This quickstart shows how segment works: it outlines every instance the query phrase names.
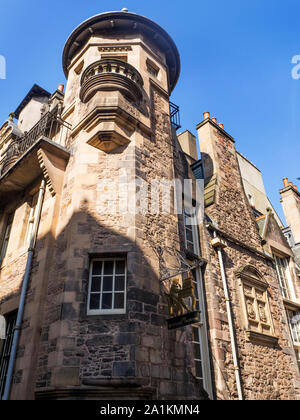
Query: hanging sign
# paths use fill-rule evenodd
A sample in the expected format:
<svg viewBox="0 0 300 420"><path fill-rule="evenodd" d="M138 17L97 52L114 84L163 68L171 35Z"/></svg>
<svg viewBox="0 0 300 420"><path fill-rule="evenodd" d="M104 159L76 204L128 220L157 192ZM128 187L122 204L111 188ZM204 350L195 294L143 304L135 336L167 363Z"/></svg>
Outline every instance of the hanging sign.
<svg viewBox="0 0 300 420"><path fill-rule="evenodd" d="M200 311L196 311L197 302L194 290L194 281L193 277L191 273L189 273L188 277L182 280L182 275L178 275L172 279L170 290L167 294L169 309L170 316L171 318L167 320L169 330L183 327L192 324L200 322Z"/></svg>

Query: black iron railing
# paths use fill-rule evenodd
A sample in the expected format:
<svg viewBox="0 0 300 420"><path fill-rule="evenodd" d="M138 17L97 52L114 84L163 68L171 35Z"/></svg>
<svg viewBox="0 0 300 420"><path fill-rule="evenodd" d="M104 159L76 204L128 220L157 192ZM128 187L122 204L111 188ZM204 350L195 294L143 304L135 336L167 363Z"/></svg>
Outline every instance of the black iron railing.
<svg viewBox="0 0 300 420"><path fill-rule="evenodd" d="M43 136L52 139L56 136L62 126L66 127L67 129L71 129L71 125L59 117L56 110L51 112L47 112L29 132L25 133L22 137L15 140L11 143L5 154L5 156L1 163L0 172L0 176L17 160L38 141L39 138Z"/></svg>
<svg viewBox="0 0 300 420"><path fill-rule="evenodd" d="M178 106L170 101L170 114L171 124L177 131L180 127L181 129L180 120L180 113L179 106Z"/></svg>

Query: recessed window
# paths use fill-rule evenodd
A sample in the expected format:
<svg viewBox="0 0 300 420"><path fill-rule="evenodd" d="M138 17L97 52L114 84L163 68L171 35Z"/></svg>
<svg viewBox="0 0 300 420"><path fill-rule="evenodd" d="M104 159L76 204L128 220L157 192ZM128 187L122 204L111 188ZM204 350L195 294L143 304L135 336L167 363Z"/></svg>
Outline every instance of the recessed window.
<svg viewBox="0 0 300 420"><path fill-rule="evenodd" d="M84 66L84 60L82 60L76 67L74 70L74 71L77 75L81 74L82 71Z"/></svg>
<svg viewBox="0 0 300 420"><path fill-rule="evenodd" d="M278 256L275 256L275 262L277 274L278 279L282 295L285 299L291 300L294 298L294 294L292 289L292 285L290 272L289 267L289 262L287 258L283 258Z"/></svg>
<svg viewBox="0 0 300 420"><path fill-rule="evenodd" d="M296 345L300 347L300 311L294 311L288 310L287 312L289 324L291 331L293 342Z"/></svg>
<svg viewBox="0 0 300 420"><path fill-rule="evenodd" d="M153 76L157 78L159 73L159 67L154 63L148 59L147 58L146 65L147 69L148 73L149 73Z"/></svg>
<svg viewBox="0 0 300 420"><path fill-rule="evenodd" d="M107 314L120 314L126 312L126 293L127 277L126 258L102 258L100 259L93 259L90 266L88 308L88 315Z"/></svg>
<svg viewBox="0 0 300 420"><path fill-rule="evenodd" d="M36 210L39 193L38 191L31 199L30 202L30 212L29 212L27 228L26 235L26 243L29 244L30 242L31 236L33 231L33 227L36 215Z"/></svg>
<svg viewBox="0 0 300 420"><path fill-rule="evenodd" d="M17 313L16 312L6 317L6 337L1 347L0 352L0 399L2 398L4 391L6 380L8 367L10 356L12 344L14 329L16 322L17 317Z"/></svg>
<svg viewBox="0 0 300 420"><path fill-rule="evenodd" d="M297 311L287 310L287 316L291 333L292 338L294 346L295 353L298 365L299 371L300 373L300 312L298 309Z"/></svg>
<svg viewBox="0 0 300 420"><path fill-rule="evenodd" d="M204 298L202 271L198 268L193 271L193 277L194 291L196 299L196 308L200 313L200 323L192 325L192 336L193 350L194 362L195 376L199 381L205 390L207 391L211 398L213 397L212 392L212 387L208 341L207 331L206 310Z"/></svg>
<svg viewBox="0 0 300 420"><path fill-rule="evenodd" d="M187 250L188 251L196 255L200 255L199 242L198 227L197 222L196 211L194 207L189 208L185 207L187 208L184 208L184 217L185 239L185 246Z"/></svg>
<svg viewBox="0 0 300 420"><path fill-rule="evenodd" d="M6 255L10 238L11 232L14 216L14 212L13 212L8 215L6 224L5 231L1 247L0 256L0 265Z"/></svg>

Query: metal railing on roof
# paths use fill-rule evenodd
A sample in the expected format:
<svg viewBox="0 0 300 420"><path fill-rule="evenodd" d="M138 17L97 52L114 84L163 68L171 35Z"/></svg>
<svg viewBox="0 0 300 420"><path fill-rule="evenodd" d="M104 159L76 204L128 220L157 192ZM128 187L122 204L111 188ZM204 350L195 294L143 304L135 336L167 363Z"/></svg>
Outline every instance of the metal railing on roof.
<svg viewBox="0 0 300 420"><path fill-rule="evenodd" d="M177 131L180 127L181 129L180 120L180 113L179 106L175 104L170 101L170 114L171 124Z"/></svg>

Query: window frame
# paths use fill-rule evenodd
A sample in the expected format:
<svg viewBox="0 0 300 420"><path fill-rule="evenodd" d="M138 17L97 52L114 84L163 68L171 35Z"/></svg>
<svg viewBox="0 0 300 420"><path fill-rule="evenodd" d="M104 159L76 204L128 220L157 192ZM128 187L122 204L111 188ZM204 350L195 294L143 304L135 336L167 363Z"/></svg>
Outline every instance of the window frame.
<svg viewBox="0 0 300 420"><path fill-rule="evenodd" d="M208 326L206 314L206 310L203 280L203 276L201 268L197 268L192 272L193 278L193 282L195 290L195 294L197 303L197 308L200 312L200 322L192 325L192 334L193 356L195 364L195 377L202 382L203 387L209 395L212 400L213 398L212 375L210 361L209 345L208 334ZM202 377L197 376L196 364L197 362L201 363ZM200 359L196 357L194 345L199 345L200 355ZM197 342L194 338L194 331L197 327L198 333L198 338Z"/></svg>
<svg viewBox="0 0 300 420"><path fill-rule="evenodd" d="M87 315L104 315L125 314L127 310L127 257L96 257L90 259L89 274L88 299L87 300ZM109 261L114 261L113 274L112 273L113 281L112 292L111 292L113 296L112 301L112 305L113 307L115 293L121 292L121 291L115 291L115 278L116 274L115 271L116 261L125 261L124 284L124 289L122 292L124 294L124 307L119 309L90 309L90 305L91 295L95 293L91 291L92 283L92 278L100 276L93 276L92 271L93 273L93 265L97 260L102 262ZM104 263L101 270L101 279L100 302L100 308L101 306L102 299L103 293L103 271Z"/></svg>
<svg viewBox="0 0 300 420"><path fill-rule="evenodd" d="M29 245L33 229L34 224L37 214L36 215L37 209L38 199L39 195L39 191L36 192L36 193L31 196L30 203L28 203L29 211L29 215L28 215L26 231L25 236L25 245Z"/></svg>
<svg viewBox="0 0 300 420"><path fill-rule="evenodd" d="M15 216L15 210L14 210L7 213L6 218L3 236L1 239L0 248L0 266L1 266L7 254L7 252L9 245L10 240ZM11 216L11 220L10 222L10 218Z"/></svg>
<svg viewBox="0 0 300 420"><path fill-rule="evenodd" d="M183 210L184 227L185 243L185 248L187 251L192 253L197 256L200 256L200 248L199 235L197 219L196 208L194 207L184 207ZM193 242L190 241L187 237L187 230L189 230L192 234ZM188 243L192 244L193 248L192 252L188 247ZM186 222L188 218L190 218L192 223L191 224L187 224Z"/></svg>
<svg viewBox="0 0 300 420"><path fill-rule="evenodd" d="M7 378L7 374L9 362L12 346L15 328L16 323L17 319L17 310L5 316L6 320L6 338L3 343L1 347L0 356L0 401L2 397L4 392L4 391Z"/></svg>
<svg viewBox="0 0 300 420"><path fill-rule="evenodd" d="M280 255L276 253L273 254L275 266L281 294L283 298L291 301L295 301L296 299L295 292L290 269L290 261L289 257L281 255ZM285 272L283 273L285 285L282 285L282 280L278 264L278 260L283 261L285 265ZM285 288L287 291L287 296L285 296ZM281 268L283 268L282 265Z"/></svg>
<svg viewBox="0 0 300 420"><path fill-rule="evenodd" d="M288 321L289 326L293 343L294 346L299 347L300 347L300 310L297 311L289 309L286 309ZM292 318L295 317L296 315L298 318L297 322L292 322ZM294 335L295 333L298 337L299 341L296 340ZM292 313L295 315L292 317L290 316L291 312ZM296 327L295 328L292 324L296 325Z"/></svg>

